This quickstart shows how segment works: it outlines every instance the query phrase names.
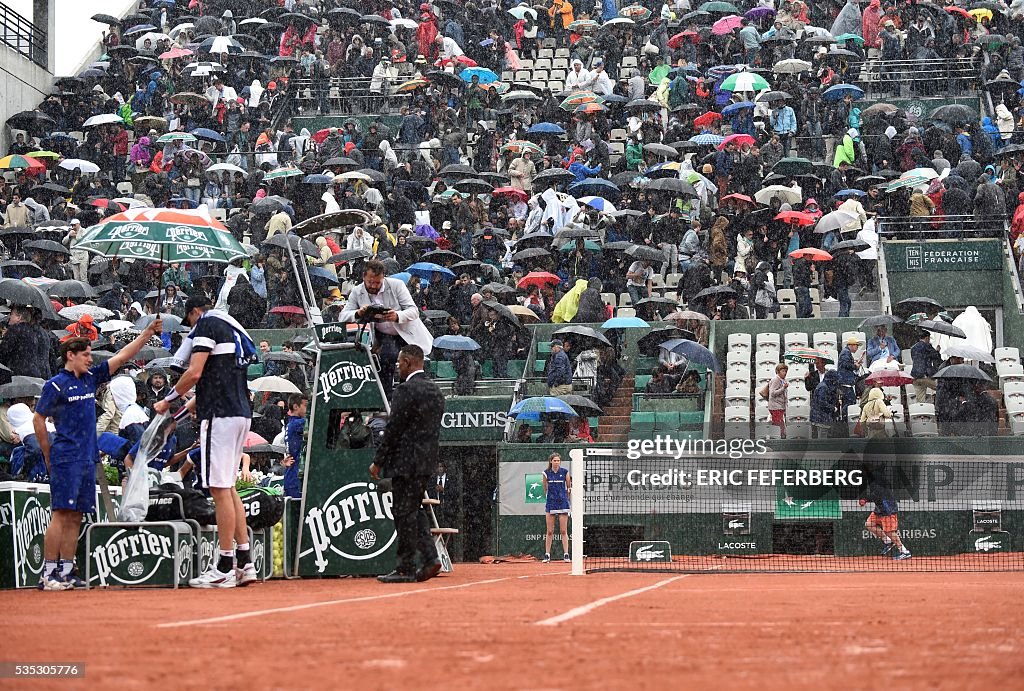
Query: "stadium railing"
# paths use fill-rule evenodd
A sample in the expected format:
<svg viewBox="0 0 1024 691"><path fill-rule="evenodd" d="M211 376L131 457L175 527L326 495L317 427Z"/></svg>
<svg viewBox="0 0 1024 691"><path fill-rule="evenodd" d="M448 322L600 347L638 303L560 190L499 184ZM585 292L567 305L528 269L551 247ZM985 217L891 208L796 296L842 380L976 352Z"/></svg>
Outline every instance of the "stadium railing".
<svg viewBox="0 0 1024 691"><path fill-rule="evenodd" d="M45 29L38 27L6 4L0 4L0 41L44 69L48 69L48 38Z"/></svg>
<svg viewBox="0 0 1024 691"><path fill-rule="evenodd" d="M972 58L949 58L936 60L884 60L868 59L851 66L849 73L855 82L869 92L876 94L897 92L906 84L914 95L953 95L971 91L979 85L980 69Z"/></svg>
<svg viewBox="0 0 1024 691"><path fill-rule="evenodd" d="M941 216L907 217L879 217L877 223L878 233L884 239L912 239L917 240L932 239L999 238L1007 237L1006 216L980 216L972 215L954 216L946 215Z"/></svg>

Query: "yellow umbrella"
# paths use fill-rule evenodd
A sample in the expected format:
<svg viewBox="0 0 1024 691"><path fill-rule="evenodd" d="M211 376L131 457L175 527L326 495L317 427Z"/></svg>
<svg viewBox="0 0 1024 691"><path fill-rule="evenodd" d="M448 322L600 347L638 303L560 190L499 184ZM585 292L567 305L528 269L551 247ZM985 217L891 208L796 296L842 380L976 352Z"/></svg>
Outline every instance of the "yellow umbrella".
<svg viewBox="0 0 1024 691"><path fill-rule="evenodd" d="M968 13L975 17L975 19L979 21L983 18L985 18L991 21L993 17L993 13L991 10L983 8L978 8L967 11Z"/></svg>
<svg viewBox="0 0 1024 691"><path fill-rule="evenodd" d="M55 159L59 158L61 154L55 152L49 151L35 151L30 153L26 155L33 158L50 158Z"/></svg>
<svg viewBox="0 0 1024 691"><path fill-rule="evenodd" d="M430 85L429 80L418 78L417 79L413 79L403 83L396 87L396 93L406 93Z"/></svg>

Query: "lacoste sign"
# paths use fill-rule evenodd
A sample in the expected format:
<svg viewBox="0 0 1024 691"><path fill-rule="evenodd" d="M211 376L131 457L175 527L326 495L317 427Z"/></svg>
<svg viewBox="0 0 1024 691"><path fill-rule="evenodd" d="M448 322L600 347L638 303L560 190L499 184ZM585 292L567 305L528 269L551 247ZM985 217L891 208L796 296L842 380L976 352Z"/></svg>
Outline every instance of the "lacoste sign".
<svg viewBox="0 0 1024 691"><path fill-rule="evenodd" d="M631 541L629 551L629 561L635 563L672 562L671 549L671 544L667 541Z"/></svg>

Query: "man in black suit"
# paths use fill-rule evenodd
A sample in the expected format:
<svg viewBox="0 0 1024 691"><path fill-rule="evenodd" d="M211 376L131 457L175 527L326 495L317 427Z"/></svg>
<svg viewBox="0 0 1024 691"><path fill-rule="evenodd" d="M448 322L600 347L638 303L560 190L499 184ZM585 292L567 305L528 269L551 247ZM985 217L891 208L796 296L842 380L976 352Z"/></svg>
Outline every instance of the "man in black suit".
<svg viewBox="0 0 1024 691"><path fill-rule="evenodd" d="M436 385L423 374L424 351L416 345L406 345L400 351L398 361L399 378L403 381L394 391L390 417L369 472L374 481L379 479L383 470L392 480L393 502L392 508L397 534L397 562L395 570L377 579L385 583L406 583L429 580L440 572L441 564L431 537L429 521L422 507L422 501L438 461L439 437L444 406L444 397ZM417 554L422 559L420 568L415 567Z"/></svg>
<svg viewBox="0 0 1024 691"><path fill-rule="evenodd" d="M458 501L458 489L455 481L451 474L447 472L446 464L442 461L437 464L436 473L432 476L428 491L430 498L435 499L441 503L436 506L436 516L442 527L454 527L456 501Z"/></svg>

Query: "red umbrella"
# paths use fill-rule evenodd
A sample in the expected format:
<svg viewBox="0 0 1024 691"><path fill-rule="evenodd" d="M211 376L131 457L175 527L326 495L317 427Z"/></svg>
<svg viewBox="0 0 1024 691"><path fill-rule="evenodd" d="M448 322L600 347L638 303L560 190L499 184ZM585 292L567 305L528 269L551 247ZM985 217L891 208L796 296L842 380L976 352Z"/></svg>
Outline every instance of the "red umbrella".
<svg viewBox="0 0 1024 691"><path fill-rule="evenodd" d="M330 134L330 128L326 128L316 132L316 133L311 136L312 140L319 144L323 144L323 143Z"/></svg>
<svg viewBox="0 0 1024 691"><path fill-rule="evenodd" d="M757 142L751 135L739 133L741 134L733 134L726 137L718 147L718 150L722 150L729 144L734 144L738 146L745 144L753 145Z"/></svg>
<svg viewBox="0 0 1024 691"><path fill-rule="evenodd" d="M691 43L698 43L700 39L699 33L687 30L674 35L668 40L667 45L674 50L680 48L683 42L687 39L689 39Z"/></svg>
<svg viewBox="0 0 1024 691"><path fill-rule="evenodd" d="M278 314L282 314L305 315L303 308L296 306L279 306L271 309L269 313Z"/></svg>
<svg viewBox="0 0 1024 691"><path fill-rule="evenodd" d="M746 195L735 193L724 196L722 199L723 202L727 200L733 200L737 202L750 204L751 205L755 205L754 200L750 197Z"/></svg>
<svg viewBox="0 0 1024 691"><path fill-rule="evenodd" d="M951 14L957 14L970 21L974 22L975 20L969 12L961 7L953 6L946 6L942 8L947 12Z"/></svg>
<svg viewBox="0 0 1024 691"><path fill-rule="evenodd" d="M193 51L183 48L175 47L170 49L170 50L159 55L160 60L176 59L175 58L190 56L193 55Z"/></svg>
<svg viewBox="0 0 1024 691"><path fill-rule="evenodd" d="M899 370L879 370L869 375L866 379L866 383L875 386L887 387L894 386L902 386L913 383L914 379L905 373Z"/></svg>
<svg viewBox="0 0 1024 691"><path fill-rule="evenodd" d="M723 116L719 113L715 112L707 112L695 118L694 125L699 128L709 127L722 120Z"/></svg>
<svg viewBox="0 0 1024 691"><path fill-rule="evenodd" d="M789 253L789 256L795 259L798 258L804 258L809 260L822 262L832 260L832 256L827 252L823 250L815 248L802 248Z"/></svg>
<svg viewBox="0 0 1024 691"><path fill-rule="evenodd" d="M442 59L435 63L435 65L446 67L454 62L461 64L468 67L475 67L479 65L476 62L470 58L464 55L454 57L453 59Z"/></svg>
<svg viewBox="0 0 1024 691"><path fill-rule="evenodd" d="M533 284L540 287L546 284L558 284L562 280L557 276L548 272L538 271L532 271L526 275L518 282L517 287L524 288Z"/></svg>
<svg viewBox="0 0 1024 691"><path fill-rule="evenodd" d="M506 196L511 196L519 198L524 202L528 200L528 196L526 192L514 187L508 186L494 189L491 193L491 197Z"/></svg>
<svg viewBox="0 0 1024 691"><path fill-rule="evenodd" d="M260 435L254 432L248 432L243 446L246 447L253 446L259 444L268 444L267 440Z"/></svg>
<svg viewBox="0 0 1024 691"><path fill-rule="evenodd" d="M127 207L119 202L118 202L104 198L96 198L88 201L87 203L97 208L112 209L119 212L125 211Z"/></svg>
<svg viewBox="0 0 1024 691"><path fill-rule="evenodd" d="M815 224L816 221L814 217L807 213L792 211L784 211L775 216L775 220L779 220L788 223L801 226L807 226Z"/></svg>

